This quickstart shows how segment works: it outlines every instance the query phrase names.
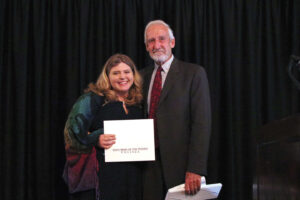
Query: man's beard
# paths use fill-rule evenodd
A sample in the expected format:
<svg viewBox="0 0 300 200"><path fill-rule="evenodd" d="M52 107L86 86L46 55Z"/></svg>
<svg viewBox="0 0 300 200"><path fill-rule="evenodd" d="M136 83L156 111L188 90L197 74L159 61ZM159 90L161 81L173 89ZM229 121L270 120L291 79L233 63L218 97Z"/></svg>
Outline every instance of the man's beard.
<svg viewBox="0 0 300 200"><path fill-rule="evenodd" d="M170 57L167 53L165 54L157 55L154 53L149 55L151 56L150 57L157 63L163 63L168 60L169 56Z"/></svg>

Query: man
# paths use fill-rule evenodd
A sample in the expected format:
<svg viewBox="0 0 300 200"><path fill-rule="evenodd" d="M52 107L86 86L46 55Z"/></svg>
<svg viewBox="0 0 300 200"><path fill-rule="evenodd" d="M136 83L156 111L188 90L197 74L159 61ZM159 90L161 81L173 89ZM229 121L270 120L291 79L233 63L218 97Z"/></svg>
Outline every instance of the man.
<svg viewBox="0 0 300 200"><path fill-rule="evenodd" d="M178 60L172 55L172 50L175 46L175 40L171 28L164 22L160 20L149 22L145 29L145 41L146 49L151 57L154 61L154 65L144 69L141 72L144 78L144 85L145 107L149 118L153 118L155 124L156 162L146 162L144 172L144 191L143 196L144 200L159 200L164 199L168 189L185 182L185 189L186 193L192 195L198 192L201 186L201 176L206 175L207 159L211 121L211 116L209 90L206 74L204 69L197 65L184 62Z"/></svg>

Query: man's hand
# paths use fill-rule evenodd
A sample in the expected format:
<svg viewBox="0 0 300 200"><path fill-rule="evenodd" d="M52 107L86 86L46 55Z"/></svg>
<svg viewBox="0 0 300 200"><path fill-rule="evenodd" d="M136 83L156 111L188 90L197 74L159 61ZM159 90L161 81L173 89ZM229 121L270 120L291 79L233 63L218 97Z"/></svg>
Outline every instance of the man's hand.
<svg viewBox="0 0 300 200"><path fill-rule="evenodd" d="M189 172L186 172L185 183L185 193L189 195L193 195L197 193L200 190L201 186L201 176L197 174Z"/></svg>
<svg viewBox="0 0 300 200"><path fill-rule="evenodd" d="M98 143L99 146L105 149L106 149L110 148L114 143L115 145L115 142L116 138L114 134L104 134L100 135Z"/></svg>

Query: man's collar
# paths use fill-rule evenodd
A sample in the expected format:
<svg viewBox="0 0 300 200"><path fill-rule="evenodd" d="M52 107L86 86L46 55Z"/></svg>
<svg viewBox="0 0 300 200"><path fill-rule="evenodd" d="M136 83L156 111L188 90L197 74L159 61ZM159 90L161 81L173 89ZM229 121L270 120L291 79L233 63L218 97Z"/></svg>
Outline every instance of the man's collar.
<svg viewBox="0 0 300 200"><path fill-rule="evenodd" d="M171 58L165 62L162 66L162 68L164 72L168 72L172 62L173 62L174 58L173 53L171 57ZM158 67L158 66L155 62L155 69L159 68Z"/></svg>

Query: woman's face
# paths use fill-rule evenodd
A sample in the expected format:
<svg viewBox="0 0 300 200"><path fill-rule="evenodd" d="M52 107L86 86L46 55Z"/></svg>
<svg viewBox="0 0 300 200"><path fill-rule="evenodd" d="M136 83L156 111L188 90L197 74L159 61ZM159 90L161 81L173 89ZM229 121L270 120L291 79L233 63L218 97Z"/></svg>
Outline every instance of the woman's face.
<svg viewBox="0 0 300 200"><path fill-rule="evenodd" d="M109 73L109 80L111 85L113 89L118 95L122 97L126 97L128 94L129 90L131 87L134 81L133 72L130 67L126 64L122 62L117 65L111 68L111 69Z"/></svg>

